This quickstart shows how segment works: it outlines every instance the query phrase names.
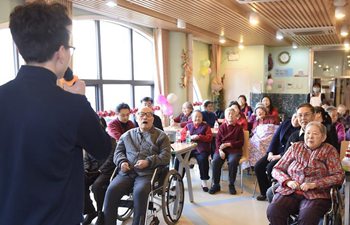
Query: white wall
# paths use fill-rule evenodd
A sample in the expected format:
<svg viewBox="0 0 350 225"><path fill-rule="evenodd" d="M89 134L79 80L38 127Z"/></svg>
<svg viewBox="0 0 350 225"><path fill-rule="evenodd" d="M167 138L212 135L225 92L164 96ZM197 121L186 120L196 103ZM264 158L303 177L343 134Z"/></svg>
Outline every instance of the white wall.
<svg viewBox="0 0 350 225"><path fill-rule="evenodd" d="M303 48L293 49L290 47L267 47L266 50L267 54L271 52L272 56L274 65L272 71L268 71L272 76L274 82L272 90L265 92L276 93L302 94L309 92L309 84L310 74L308 74L310 70L310 53L308 48ZM283 50L289 53L291 58L289 62L286 64L279 63L278 56ZM288 70L292 72L292 76L277 77L276 73L276 69L283 70ZM267 58L265 62L267 69ZM266 88L266 77L264 83ZM302 74L305 76L300 76Z"/></svg>
<svg viewBox="0 0 350 225"><path fill-rule="evenodd" d="M238 96L242 94L246 95L249 103L250 92L259 92L263 91L264 65L264 46L246 46L243 50L239 50L235 47L224 47L222 51L222 59L220 75L225 75L224 86L225 99L226 103L230 102L232 100L237 100ZM234 52L239 54L238 60L234 61L228 61L228 52Z"/></svg>

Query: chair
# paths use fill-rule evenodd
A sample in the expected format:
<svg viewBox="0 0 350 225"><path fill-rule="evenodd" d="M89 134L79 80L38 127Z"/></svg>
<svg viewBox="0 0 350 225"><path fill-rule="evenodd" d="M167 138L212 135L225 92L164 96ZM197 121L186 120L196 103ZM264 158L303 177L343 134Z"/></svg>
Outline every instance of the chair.
<svg viewBox="0 0 350 225"><path fill-rule="evenodd" d="M174 169L170 170L168 166L164 167L158 168L157 167L153 174L151 182L151 191L149 195L148 208L149 212L146 217L145 224L155 225L159 224L159 220L157 217L157 213L162 210L163 217L166 224L171 225L176 223L180 219L184 205L184 187L183 183L182 178L178 172ZM116 211L118 220L123 221L127 220L132 215L133 211L133 198L131 194L125 196L121 199L120 203ZM115 170L113 174L111 180L115 177L117 170Z"/></svg>
<svg viewBox="0 0 350 225"><path fill-rule="evenodd" d="M341 142L340 153L340 159L342 160L344 158L346 150L347 149L350 142L350 141L343 141Z"/></svg>
<svg viewBox="0 0 350 225"><path fill-rule="evenodd" d="M243 175L244 167L243 169L242 164L246 162L249 163L249 131L245 130L244 131L244 144L242 148L242 156L239 162L239 169L241 177L241 191L243 194Z"/></svg>
<svg viewBox="0 0 350 225"><path fill-rule="evenodd" d="M241 193L243 193L243 175L244 167L241 165L246 162L249 163L249 131L245 130L244 131L244 143L242 149L242 156L239 162L239 167L238 171L240 172L240 178L241 178L240 182L241 189ZM222 170L221 174L223 174L223 169L226 168L227 168L227 162L226 160L223 166L222 165Z"/></svg>

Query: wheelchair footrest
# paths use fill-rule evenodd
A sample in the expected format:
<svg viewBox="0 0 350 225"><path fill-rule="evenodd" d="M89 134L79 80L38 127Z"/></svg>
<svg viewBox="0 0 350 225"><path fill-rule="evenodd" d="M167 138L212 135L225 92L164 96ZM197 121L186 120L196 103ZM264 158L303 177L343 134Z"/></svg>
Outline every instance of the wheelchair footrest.
<svg viewBox="0 0 350 225"><path fill-rule="evenodd" d="M119 206L120 207L128 208L132 208L133 206L133 201L131 200L121 200Z"/></svg>

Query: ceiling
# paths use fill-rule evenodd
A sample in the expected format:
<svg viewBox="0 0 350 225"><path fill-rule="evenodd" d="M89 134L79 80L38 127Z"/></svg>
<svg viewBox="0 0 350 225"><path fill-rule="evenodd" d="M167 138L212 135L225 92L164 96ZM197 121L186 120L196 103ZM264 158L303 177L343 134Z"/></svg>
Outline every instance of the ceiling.
<svg viewBox="0 0 350 225"><path fill-rule="evenodd" d="M340 27L343 25L350 25L350 7L347 0L336 0L339 1L344 1L346 10L349 14L342 21L337 21L334 16L335 8L333 4L333 0L262 0L258 1L246 0L239 0L245 4L238 3L237 0L116 0L118 5L113 8L106 6L107 0L72 0L74 7L83 9L128 22L154 28L160 28L179 31L176 25L178 19L183 19L186 23L186 29L181 32L192 33L195 38L209 43L218 43L219 35L223 33L228 41L224 45L233 45L243 40L245 45L288 46L294 41L300 46L312 47L319 48L323 46L328 47L341 46L344 40L340 35ZM249 20L249 16L254 10L259 17L260 23L255 26L250 25ZM281 30L286 36L282 41L278 41L275 37L278 30Z"/></svg>

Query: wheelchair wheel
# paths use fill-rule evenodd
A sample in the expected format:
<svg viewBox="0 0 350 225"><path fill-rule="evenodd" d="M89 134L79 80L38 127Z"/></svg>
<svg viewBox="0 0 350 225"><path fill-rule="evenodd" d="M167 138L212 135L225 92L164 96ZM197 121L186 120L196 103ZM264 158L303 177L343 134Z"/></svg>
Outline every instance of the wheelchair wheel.
<svg viewBox="0 0 350 225"><path fill-rule="evenodd" d="M180 218L181 216L184 205L184 186L182 178L179 173L175 170L170 170L167 175L164 181L163 187L162 198L162 211L164 219L165 222L169 225L175 224Z"/></svg>
<svg viewBox="0 0 350 225"><path fill-rule="evenodd" d="M117 219L120 221L124 221L130 218L134 210L133 205L133 199L131 195L127 195L122 198L119 206L117 209Z"/></svg>

